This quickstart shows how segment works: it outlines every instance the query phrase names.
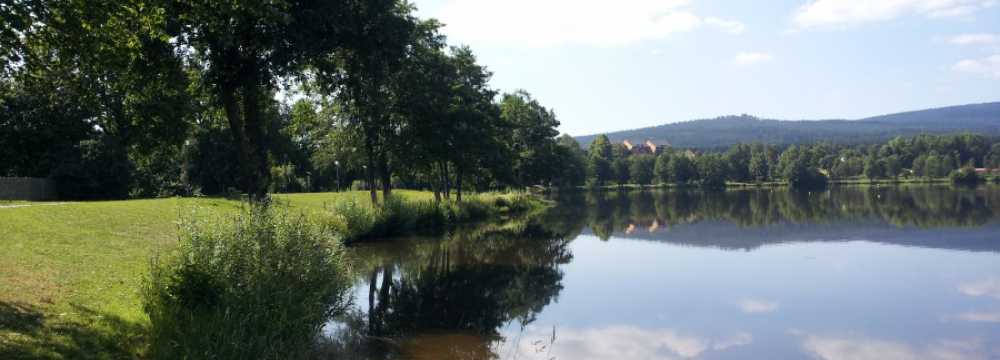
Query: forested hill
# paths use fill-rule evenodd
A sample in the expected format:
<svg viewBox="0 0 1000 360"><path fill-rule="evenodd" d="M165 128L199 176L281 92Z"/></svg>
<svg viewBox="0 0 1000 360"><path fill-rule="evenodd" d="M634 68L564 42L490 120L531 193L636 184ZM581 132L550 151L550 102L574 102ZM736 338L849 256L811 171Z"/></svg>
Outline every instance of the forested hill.
<svg viewBox="0 0 1000 360"><path fill-rule="evenodd" d="M883 142L897 136L904 136L925 133L940 133L973 132L1000 137L1000 102L956 106L900 113L873 117L857 120L785 120L761 119L748 115L723 117L674 123L652 127L607 133L612 142L620 142L624 140L641 141L649 139L657 143L669 143L675 147L688 148L709 148L726 147L733 144L758 142L777 145L807 143L821 141L848 144ZM576 137L582 147L587 147L596 135Z"/></svg>

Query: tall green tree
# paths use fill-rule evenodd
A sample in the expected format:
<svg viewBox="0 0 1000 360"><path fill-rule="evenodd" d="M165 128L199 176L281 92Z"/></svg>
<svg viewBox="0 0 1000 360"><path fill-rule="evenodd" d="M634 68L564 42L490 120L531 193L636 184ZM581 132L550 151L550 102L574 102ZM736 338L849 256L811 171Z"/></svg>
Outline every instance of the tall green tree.
<svg viewBox="0 0 1000 360"><path fill-rule="evenodd" d="M654 173L655 179L661 183L667 183L671 182L671 173L670 166L671 152L664 152L656 157L656 160L654 166Z"/></svg>
<svg viewBox="0 0 1000 360"><path fill-rule="evenodd" d="M558 165L552 156L555 144L555 137L559 135L556 128L560 124L553 111L544 107L526 91L518 90L513 93L505 94L500 104L501 118L508 123L512 130L510 145L515 158L513 168L518 184L525 186L541 184L551 180L557 173Z"/></svg>
<svg viewBox="0 0 1000 360"><path fill-rule="evenodd" d="M629 157L629 177L634 184L647 185L652 184L654 177L654 171L656 160L656 156L643 154Z"/></svg>
<svg viewBox="0 0 1000 360"><path fill-rule="evenodd" d="M190 48L202 60L206 69L201 80L212 89L228 121L229 129L236 144L241 173L242 189L257 198L266 194L269 175L262 105L282 80L302 75L307 68L320 69L322 73L340 79L344 69L350 74L362 74L369 69L356 66L358 62L392 59L402 46L394 47L383 38L406 32L410 23L402 6L395 1L290 1L238 0L221 2L212 0L163 0L170 22L167 27L177 39L176 46L180 49ZM335 53L358 61L330 62ZM359 98L366 104L375 103L373 95Z"/></svg>
<svg viewBox="0 0 1000 360"><path fill-rule="evenodd" d="M674 183L685 184L697 178L697 170L693 161L689 157L682 153L678 153L671 156L669 164L670 174L670 178Z"/></svg>
<svg viewBox="0 0 1000 360"><path fill-rule="evenodd" d="M760 182L769 181L770 175L769 160L768 162L766 151L762 145L760 146L754 146L751 155L748 165L748 174L753 181Z"/></svg>
<svg viewBox="0 0 1000 360"><path fill-rule="evenodd" d="M392 83L396 76L405 69L404 61L415 40L420 37L414 36L418 23L412 15L412 5L394 0L352 0L340 2L318 2L333 9L311 9L312 19L328 24L332 33L315 34L331 38L323 40L332 42L321 50L335 49L335 56L320 57L333 60L318 65L318 78L324 90L340 97L346 110L350 112L351 123L357 130L362 140L367 181L371 185L370 195L372 203L378 203L377 191L374 185L378 179L381 183L383 195L391 193L391 179L390 156L399 143L399 118L392 116L396 101Z"/></svg>
<svg viewBox="0 0 1000 360"><path fill-rule="evenodd" d="M59 149L56 155L32 146L20 147L21 152L40 158L58 157L66 162L61 165L49 160L29 172L36 176L50 175L80 183L94 180L81 170L82 152L107 151L107 158L123 162L122 166L107 166L123 171L112 176L116 184L125 184L125 192L115 192L114 197L127 196L130 186L143 188L143 182L130 181L134 174L148 173L151 166L167 166L177 173L176 158L188 129L186 116L189 111L188 83L181 59L173 49L166 32L166 19L157 5L136 1L98 1L84 2L62 1L19 1L0 10L3 19L15 19L0 31L1 42L9 46L0 56L16 65L4 62L3 81L12 85L0 101L19 113L8 119L12 137L0 139L3 147L28 144L15 137L30 136L46 140L49 149ZM41 129L54 120L66 128L54 131ZM82 146L87 138L102 143L100 147ZM32 111L20 111L15 108L35 101ZM46 139L47 134L62 133Z"/></svg>

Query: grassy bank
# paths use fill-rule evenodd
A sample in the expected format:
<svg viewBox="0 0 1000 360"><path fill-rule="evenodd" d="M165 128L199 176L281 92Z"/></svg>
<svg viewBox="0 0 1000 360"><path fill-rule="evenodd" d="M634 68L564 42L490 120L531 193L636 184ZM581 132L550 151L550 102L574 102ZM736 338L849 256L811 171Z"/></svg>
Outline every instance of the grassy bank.
<svg viewBox="0 0 1000 360"><path fill-rule="evenodd" d="M138 291L152 255L173 249L177 243L178 219L197 208L200 216L221 216L235 213L241 205L238 201L209 198L172 198L167 199L94 202L73 202L57 204L22 202L17 204L29 206L0 209L0 249L0 318L0 358L98 358L135 357L143 350L147 319L141 307ZM367 192L280 195L275 198L293 210L310 216L325 217L333 224L346 222L334 211L350 202L362 213L370 210ZM507 212L496 200L510 196L490 194L478 197L462 207L490 206L489 216L497 216ZM434 197L430 192L396 191L403 204L430 203ZM350 236L363 238L371 234L358 233ZM392 229L393 223L385 223L383 229ZM396 220L409 215L397 214Z"/></svg>

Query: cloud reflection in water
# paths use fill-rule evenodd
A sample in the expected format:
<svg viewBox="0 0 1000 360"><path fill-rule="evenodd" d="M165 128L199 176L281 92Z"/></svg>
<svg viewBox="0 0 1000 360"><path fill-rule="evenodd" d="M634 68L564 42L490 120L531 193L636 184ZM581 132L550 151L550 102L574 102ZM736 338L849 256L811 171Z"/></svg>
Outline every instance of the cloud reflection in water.
<svg viewBox="0 0 1000 360"><path fill-rule="evenodd" d="M745 332L741 332L717 339L684 333L671 329L647 329L631 326L607 326L609 327L587 329L557 328L554 342L549 349L539 345L539 339L543 339L547 342L552 336L551 331L543 327L532 327L523 334L520 341L509 345L516 354L508 358L533 359L632 359L663 360L696 358L713 351L720 351L750 344L753 340L752 334ZM511 335L508 339L517 339L517 335Z"/></svg>

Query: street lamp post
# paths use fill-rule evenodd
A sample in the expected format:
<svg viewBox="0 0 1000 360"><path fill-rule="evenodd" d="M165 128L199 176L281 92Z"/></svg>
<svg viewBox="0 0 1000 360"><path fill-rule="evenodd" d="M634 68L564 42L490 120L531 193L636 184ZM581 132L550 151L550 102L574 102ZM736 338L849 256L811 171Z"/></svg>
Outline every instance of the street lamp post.
<svg viewBox="0 0 1000 360"><path fill-rule="evenodd" d="M335 160L336 173L337 179L337 191L340 192L342 188L341 189L340 168L340 164L339 160Z"/></svg>

